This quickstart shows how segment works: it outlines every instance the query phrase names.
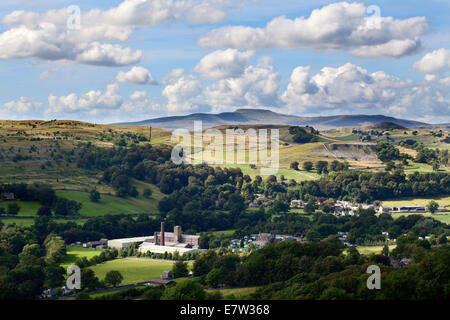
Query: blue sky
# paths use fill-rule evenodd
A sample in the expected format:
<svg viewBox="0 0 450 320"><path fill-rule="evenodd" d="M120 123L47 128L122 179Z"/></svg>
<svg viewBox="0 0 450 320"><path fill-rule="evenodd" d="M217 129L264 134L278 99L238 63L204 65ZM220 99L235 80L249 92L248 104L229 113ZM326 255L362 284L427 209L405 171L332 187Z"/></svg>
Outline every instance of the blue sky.
<svg viewBox="0 0 450 320"><path fill-rule="evenodd" d="M62 0L26 1L3 0L0 4L0 119L72 119L104 123L147 119L161 116L203 112L231 111L240 108L263 108L285 113L301 115L363 114L382 114L434 123L450 122L450 2L441 0L423 1L409 0L341 2L334 1L198 0L128 0L66 1ZM65 10L71 5L80 6L80 29L67 30L66 20L70 18ZM380 13L379 19L366 10L370 6L378 6ZM378 23L376 31L366 27L373 17Z"/></svg>

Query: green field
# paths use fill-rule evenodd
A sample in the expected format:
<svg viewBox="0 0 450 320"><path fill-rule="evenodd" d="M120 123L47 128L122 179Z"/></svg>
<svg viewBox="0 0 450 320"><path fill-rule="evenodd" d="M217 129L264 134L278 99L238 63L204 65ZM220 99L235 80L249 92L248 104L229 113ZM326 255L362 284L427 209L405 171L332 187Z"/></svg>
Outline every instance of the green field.
<svg viewBox="0 0 450 320"><path fill-rule="evenodd" d="M151 198L147 199L141 196L137 198L122 198L110 195L102 195L100 201L96 203L89 200L89 192L67 191L57 191L57 196L80 202L84 205L78 213L82 216L101 216L107 214L118 214L122 213L126 214L145 213L157 213L157 204L162 196L156 186L142 183L138 189L141 194L144 186L149 188L152 190L153 194Z"/></svg>
<svg viewBox="0 0 450 320"><path fill-rule="evenodd" d="M449 224L450 224L450 213L448 212L441 212L433 214L427 213L404 213L394 214L391 216L395 219L397 219L402 216L407 216L417 214L427 217L430 217L444 223Z"/></svg>
<svg viewBox="0 0 450 320"><path fill-rule="evenodd" d="M358 250L360 254L365 255L375 254L379 254L381 253L384 246L366 246L362 247L357 247L357 251ZM395 245L390 245L389 248L390 252L391 251L397 246Z"/></svg>
<svg viewBox="0 0 450 320"><path fill-rule="evenodd" d="M163 197L163 195L156 186L139 181L134 181L133 183L141 194L136 198L122 198L111 195L101 195L100 201L96 203L91 201L89 198L89 193L81 191L73 191L57 190L56 192L57 196L82 203L82 207L79 213L82 216L90 217L93 216L102 216L106 214L119 214L156 213L159 200ZM40 202L32 201L13 201L9 202L0 203L0 207L4 207L6 209L8 203L17 203L20 207L19 216L35 216L37 211L41 206ZM151 188L153 195L148 199L143 197L142 194L144 188ZM31 222L20 222L23 224L27 225L32 225L32 219Z"/></svg>
<svg viewBox="0 0 450 320"><path fill-rule="evenodd" d="M15 224L19 226L23 226L28 227L34 224L34 219L24 219L16 218L18 219L10 218L3 218L5 219L0 219L5 225L8 224ZM53 219L54 222L61 223L69 222L74 222L79 225L83 225L87 220L88 219L75 219L71 220L63 219Z"/></svg>
<svg viewBox="0 0 450 320"><path fill-rule="evenodd" d="M10 201L6 202L0 202L0 207L2 207L6 210L8 204L12 203L16 203L20 206L20 210L18 214L18 215L23 216L35 216L37 211L41 206L42 205L38 202L30 201L24 202L26 201Z"/></svg>
<svg viewBox="0 0 450 320"><path fill-rule="evenodd" d="M62 267L66 268L71 265L73 265L75 261L79 258L85 257L88 259L92 258L94 256L99 255L101 251L88 248L69 246L67 246L67 251L66 255L62 261L61 264Z"/></svg>
<svg viewBox="0 0 450 320"><path fill-rule="evenodd" d="M445 197L445 196L441 197L435 197L413 198L404 198L396 200L390 200L382 201L382 205L385 206L394 206L413 205L425 205L432 200L436 201L439 205L443 205L445 206L450 205L450 196Z"/></svg>
<svg viewBox="0 0 450 320"><path fill-rule="evenodd" d="M148 281L155 278L159 278L164 270L171 270L173 262L168 261L128 259L117 259L103 263L102 264L90 267L95 273L98 278L102 280L108 271L115 270L120 272L124 279L121 285L131 284Z"/></svg>
<svg viewBox="0 0 450 320"><path fill-rule="evenodd" d="M382 206L397 206L416 205L420 205L425 206L432 200L436 201L439 205L450 206L450 197L441 196L443 197L435 197L413 198L405 198L394 200L382 201ZM450 224L450 212L438 212L434 214L428 213L397 213L392 215L393 219L397 219L402 216L407 216L411 215L418 214L422 215L426 217L431 217L446 224Z"/></svg>

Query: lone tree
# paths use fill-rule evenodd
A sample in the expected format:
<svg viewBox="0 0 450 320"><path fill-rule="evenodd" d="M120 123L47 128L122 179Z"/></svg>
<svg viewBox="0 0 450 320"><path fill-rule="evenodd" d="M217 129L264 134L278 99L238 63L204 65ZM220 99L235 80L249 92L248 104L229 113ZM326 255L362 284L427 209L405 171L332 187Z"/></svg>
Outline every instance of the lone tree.
<svg viewBox="0 0 450 320"><path fill-rule="evenodd" d="M145 190L144 188L143 195L145 198L150 198L152 195L152 190L150 188L146 188Z"/></svg>
<svg viewBox="0 0 450 320"><path fill-rule="evenodd" d="M382 250L382 254L386 256L389 256L390 250L389 251L389 246L386 244L385 244Z"/></svg>
<svg viewBox="0 0 450 320"><path fill-rule="evenodd" d="M432 167L433 171L438 172L440 167L440 164L436 161L432 163Z"/></svg>
<svg viewBox="0 0 450 320"><path fill-rule="evenodd" d="M97 202L101 199L99 198L101 197L99 192L95 189L94 189L90 191L90 200L93 202Z"/></svg>
<svg viewBox="0 0 450 320"><path fill-rule="evenodd" d="M303 169L307 171L311 171L313 168L313 163L311 161L307 161L303 163Z"/></svg>
<svg viewBox="0 0 450 320"><path fill-rule="evenodd" d="M436 202L432 200L433 201L430 201L427 205L427 210L432 214L433 214L438 210L439 204Z"/></svg>
<svg viewBox="0 0 450 320"><path fill-rule="evenodd" d="M110 285L111 287L115 287L119 285L123 280L123 277L120 272L115 270L110 270L112 271L108 271L105 276L104 282L106 285Z"/></svg>
<svg viewBox="0 0 450 320"><path fill-rule="evenodd" d="M291 168L297 171L299 170L299 163L296 161L295 161L290 164L290 168Z"/></svg>
<svg viewBox="0 0 450 320"><path fill-rule="evenodd" d="M7 207L7 214L10 215L17 215L19 212L21 208L20 207L17 203L9 203Z"/></svg>

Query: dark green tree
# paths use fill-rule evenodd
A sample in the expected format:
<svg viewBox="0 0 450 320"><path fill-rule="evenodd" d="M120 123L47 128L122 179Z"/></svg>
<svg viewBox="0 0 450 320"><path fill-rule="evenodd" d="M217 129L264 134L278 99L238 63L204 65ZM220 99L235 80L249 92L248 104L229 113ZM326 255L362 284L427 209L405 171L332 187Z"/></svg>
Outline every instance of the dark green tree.
<svg viewBox="0 0 450 320"><path fill-rule="evenodd" d="M161 300L204 300L206 297L206 293L203 287L200 283L195 280L188 279L184 279L180 281L174 286L166 288L166 289L161 297Z"/></svg>
<svg viewBox="0 0 450 320"><path fill-rule="evenodd" d="M20 207L17 203L9 203L7 206L7 214L10 215L17 215L19 212L21 208Z"/></svg>
<svg viewBox="0 0 450 320"><path fill-rule="evenodd" d="M111 270L106 273L104 281L105 284L112 287L116 287L123 281L123 277L121 273L120 272L115 270Z"/></svg>
<svg viewBox="0 0 450 320"><path fill-rule="evenodd" d="M99 202L99 201L101 197L100 193L95 189L92 189L90 192L90 200L93 202Z"/></svg>
<svg viewBox="0 0 450 320"><path fill-rule="evenodd" d="M188 277L188 264L182 261L178 261L173 264L172 271L174 278Z"/></svg>
<svg viewBox="0 0 450 320"><path fill-rule="evenodd" d="M313 168L314 167L312 162L310 161L305 161L302 166L305 171L311 171Z"/></svg>

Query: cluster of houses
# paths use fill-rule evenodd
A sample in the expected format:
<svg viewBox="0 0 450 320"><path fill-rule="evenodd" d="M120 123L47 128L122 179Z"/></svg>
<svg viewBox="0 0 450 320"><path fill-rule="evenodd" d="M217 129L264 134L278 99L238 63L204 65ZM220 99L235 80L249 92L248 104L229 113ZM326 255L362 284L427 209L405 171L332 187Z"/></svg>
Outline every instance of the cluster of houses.
<svg viewBox="0 0 450 320"><path fill-rule="evenodd" d="M357 215L358 208L367 209L373 208L377 213L386 213L390 214L401 213L423 213L427 211L426 207L424 206L413 205L409 206L395 206L391 207L387 206L380 206L369 204L362 204L354 203L347 201L343 201L337 200L334 204L334 215L339 216L352 216ZM306 203L301 200L292 200L290 204L290 208L303 208ZM440 205L437 211L440 212L449 211L445 206Z"/></svg>
<svg viewBox="0 0 450 320"><path fill-rule="evenodd" d="M65 296L70 295L74 293L74 290L69 289L65 286L64 286L60 288L51 288L44 290L40 296L41 299L51 299L58 296Z"/></svg>
<svg viewBox="0 0 450 320"><path fill-rule="evenodd" d="M85 243L82 244L82 247L85 248L89 248L97 250L101 250L107 248L108 246L108 239L101 239L98 241L93 241ZM82 243L78 242L74 245L79 245Z"/></svg>
<svg viewBox="0 0 450 320"><path fill-rule="evenodd" d="M251 247L257 249L261 248L269 244L278 242L287 241L294 241L303 242L307 240L299 237L295 237L286 235L278 235L274 233L261 233L257 234L252 234L249 236L245 236L241 239L231 239L229 247L233 252L243 252L247 251Z"/></svg>
<svg viewBox="0 0 450 320"><path fill-rule="evenodd" d="M257 208L261 206L262 205L265 207L271 206L274 201L275 200L271 199L268 198L264 195L257 195L257 197L254 201L249 204L249 208Z"/></svg>

